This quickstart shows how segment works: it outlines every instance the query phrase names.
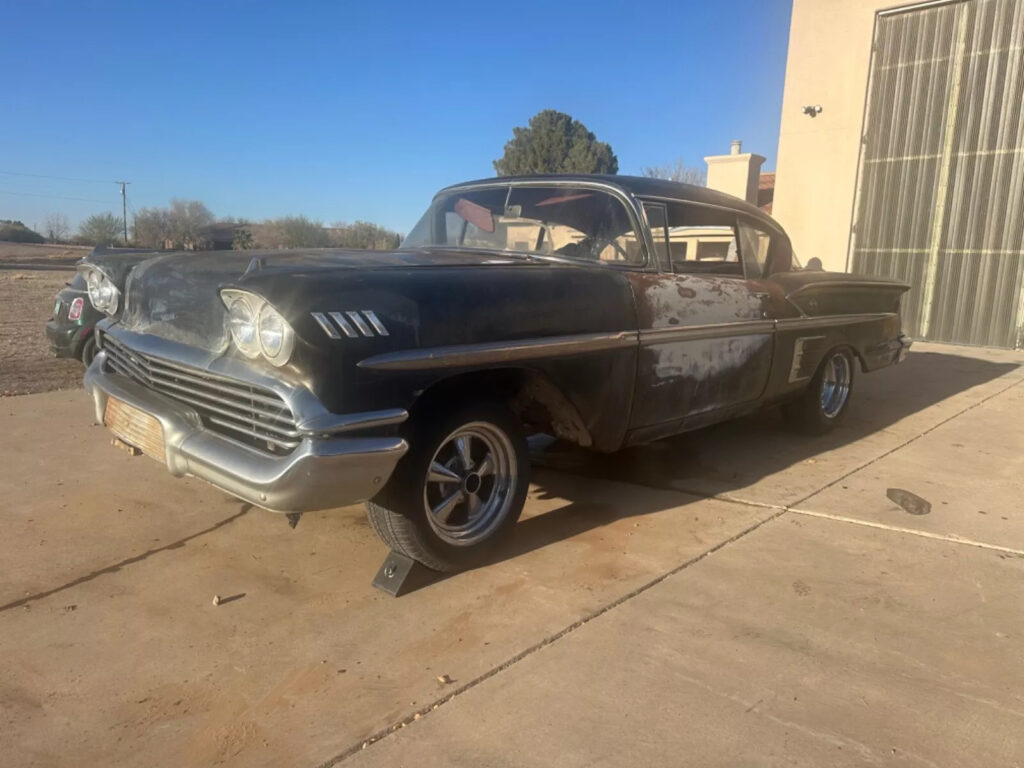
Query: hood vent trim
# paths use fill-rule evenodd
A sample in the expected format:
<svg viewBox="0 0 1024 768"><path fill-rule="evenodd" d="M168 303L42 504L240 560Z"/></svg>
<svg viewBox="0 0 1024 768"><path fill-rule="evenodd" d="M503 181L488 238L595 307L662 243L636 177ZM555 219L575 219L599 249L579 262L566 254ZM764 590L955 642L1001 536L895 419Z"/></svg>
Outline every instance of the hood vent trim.
<svg viewBox="0 0 1024 768"><path fill-rule="evenodd" d="M309 313L329 338L334 339L340 339L343 335L348 338L386 336L390 335L386 327L372 310L363 310L355 311L351 310L342 312L334 311L325 313L321 312L315 312Z"/></svg>

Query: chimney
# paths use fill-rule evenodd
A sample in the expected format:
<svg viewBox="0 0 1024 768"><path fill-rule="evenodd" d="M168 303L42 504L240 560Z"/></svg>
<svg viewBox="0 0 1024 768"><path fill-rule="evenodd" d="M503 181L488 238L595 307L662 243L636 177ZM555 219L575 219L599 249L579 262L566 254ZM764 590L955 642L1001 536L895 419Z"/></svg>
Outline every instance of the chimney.
<svg viewBox="0 0 1024 768"><path fill-rule="evenodd" d="M708 167L707 178L707 186L745 200L756 205L758 194L758 185L761 166L767 158L751 153L742 153L742 142L734 139L730 145L730 154L704 157Z"/></svg>

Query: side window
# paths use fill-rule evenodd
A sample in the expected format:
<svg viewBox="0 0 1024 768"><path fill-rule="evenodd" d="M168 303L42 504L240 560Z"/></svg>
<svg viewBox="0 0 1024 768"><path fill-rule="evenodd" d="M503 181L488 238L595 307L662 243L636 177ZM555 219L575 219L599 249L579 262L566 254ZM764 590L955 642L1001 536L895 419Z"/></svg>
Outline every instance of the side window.
<svg viewBox="0 0 1024 768"><path fill-rule="evenodd" d="M668 253L668 238L665 205L658 203L643 202L643 207L651 234L657 261L661 269L668 269L669 262Z"/></svg>
<svg viewBox="0 0 1024 768"><path fill-rule="evenodd" d="M744 270L739 258L740 251L737 234L737 223L735 215L730 212L683 203L670 203L666 206L668 246L667 270L680 274L708 274L738 277L743 277Z"/></svg>
<svg viewBox="0 0 1024 768"><path fill-rule="evenodd" d="M750 221L740 219L739 228L743 258L748 274L751 278L768 277L767 267L772 238L770 234Z"/></svg>

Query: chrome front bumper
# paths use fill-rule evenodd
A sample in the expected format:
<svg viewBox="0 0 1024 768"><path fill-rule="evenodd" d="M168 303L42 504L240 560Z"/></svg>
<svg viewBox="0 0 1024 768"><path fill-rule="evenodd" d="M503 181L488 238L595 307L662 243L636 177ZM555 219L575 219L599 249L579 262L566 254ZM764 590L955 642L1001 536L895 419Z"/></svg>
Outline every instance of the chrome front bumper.
<svg viewBox="0 0 1024 768"><path fill-rule="evenodd" d="M113 397L154 417L162 427L166 468L175 476L193 475L247 502L277 512L300 512L326 509L364 501L373 497L387 481L399 460L409 447L399 436L365 437L305 436L295 450L286 455L270 455L204 428L197 412L190 407L122 376L104 371L105 353L101 351L85 374L84 386L94 399L96 421L103 425L108 399Z"/></svg>

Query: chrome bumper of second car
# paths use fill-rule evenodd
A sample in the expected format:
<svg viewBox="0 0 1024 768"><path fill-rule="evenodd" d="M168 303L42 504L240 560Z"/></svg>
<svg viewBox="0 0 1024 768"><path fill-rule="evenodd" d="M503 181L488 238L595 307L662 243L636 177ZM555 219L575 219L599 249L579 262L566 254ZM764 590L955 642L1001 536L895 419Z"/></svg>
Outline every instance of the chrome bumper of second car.
<svg viewBox="0 0 1024 768"><path fill-rule="evenodd" d="M105 370L106 354L101 350L85 374L84 385L93 398L97 423L104 424L108 401L113 398L156 419L162 431L163 458L169 471L176 476L193 475L247 502L277 512L300 512L331 508L364 501L373 497L387 481L399 460L409 447L399 436L304 436L298 446L285 456L268 454L207 429L194 409L125 377Z"/></svg>

